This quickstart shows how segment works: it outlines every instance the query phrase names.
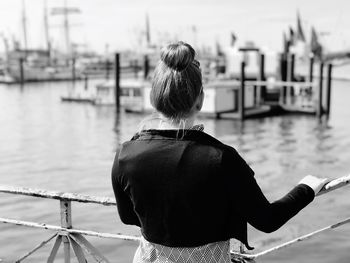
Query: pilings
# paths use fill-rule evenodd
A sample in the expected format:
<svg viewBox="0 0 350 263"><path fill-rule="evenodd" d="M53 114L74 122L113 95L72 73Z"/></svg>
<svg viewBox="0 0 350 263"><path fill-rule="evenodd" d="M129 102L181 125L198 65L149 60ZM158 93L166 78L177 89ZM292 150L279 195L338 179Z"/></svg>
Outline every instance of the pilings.
<svg viewBox="0 0 350 263"><path fill-rule="evenodd" d="M323 114L324 115L328 118L330 114L331 101L331 97L332 75L332 71L333 65L330 63L326 65L323 63L325 62L320 62L319 71L319 82L317 104L316 114L318 118L322 118ZM326 92L324 92L324 67L326 66L327 67L326 84Z"/></svg>
<svg viewBox="0 0 350 263"><path fill-rule="evenodd" d="M293 113L315 115L319 118L330 115L331 101L332 75L332 65L321 62L316 65L320 65L317 83L314 82L314 69L315 61L313 56L310 56L309 65L309 69L305 73L305 78L300 76L296 76L296 58L295 54L281 54L279 64L280 62L279 80L270 81L266 81L265 72L265 54L259 53L259 68L256 76L256 81L247 80L246 75L246 64L241 64L240 71L240 82L237 86L238 92L236 92L236 118L243 120L249 117L254 117L285 113ZM251 92L249 88L251 84L253 87L254 97L251 99ZM280 97L273 100L269 99L270 95L277 95ZM265 92L264 87L272 88ZM247 104L253 98L253 107L250 102ZM260 114L262 108L265 114ZM325 67L327 67L327 71L325 72Z"/></svg>
<svg viewBox="0 0 350 263"><path fill-rule="evenodd" d="M320 63L319 72L319 85L318 96L317 107L316 114L318 118L321 118L323 114L323 75L324 63L322 62Z"/></svg>
<svg viewBox="0 0 350 263"><path fill-rule="evenodd" d="M241 71L240 82L239 97L238 101L239 105L239 119L243 121L245 117L245 66L246 66L244 61L242 61L241 64Z"/></svg>
<svg viewBox="0 0 350 263"><path fill-rule="evenodd" d="M260 81L264 81L266 80L265 71L265 55L262 53L260 53L259 58L259 72L257 80ZM266 86L264 85L259 85L258 84L255 99L256 97L255 101L256 105L260 105L264 98L266 94Z"/></svg>
<svg viewBox="0 0 350 263"><path fill-rule="evenodd" d="M117 53L115 55L115 91L115 98L116 112L119 113L120 111L120 55L121 54Z"/></svg>
<svg viewBox="0 0 350 263"><path fill-rule="evenodd" d="M287 61L288 54L282 53L280 59L280 79L283 81L287 81L288 59ZM286 98L287 88L286 86L282 86L280 92L280 97L279 101L281 104L285 104L286 102Z"/></svg>
<svg viewBox="0 0 350 263"><path fill-rule="evenodd" d="M112 65L108 58L107 58L105 62L106 73L106 77L105 75L106 80L109 80L110 70Z"/></svg>
<svg viewBox="0 0 350 263"><path fill-rule="evenodd" d="M294 74L295 68L295 55L293 54L289 54L287 62L288 63L287 70L287 81L294 82L295 80L295 72ZM292 104L295 95L294 86L291 85L287 87L287 95L286 99L287 104Z"/></svg>
<svg viewBox="0 0 350 263"><path fill-rule="evenodd" d="M72 81L75 82L76 78L76 59L74 56L72 59L72 66L71 64L72 70Z"/></svg>
<svg viewBox="0 0 350 263"><path fill-rule="evenodd" d="M88 77L85 73L84 78L84 90L88 90Z"/></svg>
<svg viewBox="0 0 350 263"><path fill-rule="evenodd" d="M327 94L326 92L327 97L326 104L326 110L325 112L327 116L328 118L330 114L331 100L331 93L332 75L332 69L333 65L332 64L328 64L327 69Z"/></svg>
<svg viewBox="0 0 350 263"><path fill-rule="evenodd" d="M313 75L314 61L314 57L312 56L310 56L309 63L309 78L308 76L309 82L313 82ZM312 89L312 87L309 88Z"/></svg>
<svg viewBox="0 0 350 263"><path fill-rule="evenodd" d="M144 58L144 79L147 79L149 73L150 67L149 63L149 59L147 55L145 55Z"/></svg>
<svg viewBox="0 0 350 263"><path fill-rule="evenodd" d="M20 84L23 85L25 81L24 68L24 58L21 57L19 60L20 74Z"/></svg>

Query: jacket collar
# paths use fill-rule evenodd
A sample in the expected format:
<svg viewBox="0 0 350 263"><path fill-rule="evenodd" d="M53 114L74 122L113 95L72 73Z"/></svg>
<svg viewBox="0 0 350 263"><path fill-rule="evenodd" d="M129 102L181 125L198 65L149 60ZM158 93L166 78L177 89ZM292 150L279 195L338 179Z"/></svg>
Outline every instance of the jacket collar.
<svg viewBox="0 0 350 263"><path fill-rule="evenodd" d="M218 144L222 145L222 143L218 140L208 134L204 132L199 130L187 129L183 130L175 129L160 130L156 129L149 129L147 130L143 130L137 133L133 136L131 140L147 140L156 139L160 140L164 139L171 140L183 140L181 141L188 140L198 142L206 144Z"/></svg>

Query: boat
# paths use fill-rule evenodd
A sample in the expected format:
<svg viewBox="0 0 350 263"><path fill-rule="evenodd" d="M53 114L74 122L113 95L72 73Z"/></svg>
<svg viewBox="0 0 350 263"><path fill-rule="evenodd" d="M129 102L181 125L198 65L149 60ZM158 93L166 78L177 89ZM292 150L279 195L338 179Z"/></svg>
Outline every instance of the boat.
<svg viewBox="0 0 350 263"><path fill-rule="evenodd" d="M126 79L120 81L120 104L126 111L131 112L143 112L149 109L150 104L149 106L146 102L146 97L149 98L150 88L150 82L144 80L130 79ZM115 81L108 81L103 83L96 85L96 95L94 103L96 105L115 105Z"/></svg>
<svg viewBox="0 0 350 263"><path fill-rule="evenodd" d="M62 101L73 102L85 102L90 103L97 106L115 106L115 82L111 80L100 83L93 87L89 88L86 83L80 86L77 86L73 89L69 90L68 94L64 96L60 96ZM151 108L150 103L145 103L147 95L145 94L150 92L150 84L148 81L133 79L126 79L120 81L120 103L122 108L129 112L143 112Z"/></svg>

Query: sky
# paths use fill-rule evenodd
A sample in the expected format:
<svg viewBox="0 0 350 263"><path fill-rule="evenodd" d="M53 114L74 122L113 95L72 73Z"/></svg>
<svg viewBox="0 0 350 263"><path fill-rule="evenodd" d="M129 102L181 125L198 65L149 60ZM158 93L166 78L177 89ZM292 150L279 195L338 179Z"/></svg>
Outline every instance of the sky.
<svg viewBox="0 0 350 263"><path fill-rule="evenodd" d="M99 51L99 53L129 49L136 50L145 41L144 35L147 13L150 21L151 39L154 44L159 44L168 39L180 39L192 44L197 47L209 46L214 48L216 42L227 47L230 43L230 33L234 32L237 37L237 44L242 45L247 41L254 41L258 46L273 50L282 50L282 33L288 31L289 26L296 27L296 14L299 9L306 37L310 38L311 25L315 27L327 49L331 51L343 49L350 49L350 17L347 13L350 9L350 1L346 0L213 0L85 0L66 0L68 7L78 7L81 13L69 15L70 29L70 39L82 49ZM44 47L45 40L44 36L43 13L45 0L0 0L0 35L4 36L10 40L16 38L22 41L23 37L21 23L22 1L26 7L28 46L32 48ZM50 37L54 46L58 48L64 48L63 16L49 15ZM65 0L46 0L49 11L53 8L64 6ZM0 38L0 53L4 50L4 43Z"/></svg>

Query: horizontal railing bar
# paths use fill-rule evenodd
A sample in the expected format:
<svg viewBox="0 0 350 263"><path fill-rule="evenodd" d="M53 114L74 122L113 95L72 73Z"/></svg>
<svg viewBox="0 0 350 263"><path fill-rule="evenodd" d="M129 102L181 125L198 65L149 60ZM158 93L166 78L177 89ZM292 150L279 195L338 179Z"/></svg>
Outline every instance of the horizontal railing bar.
<svg viewBox="0 0 350 263"><path fill-rule="evenodd" d="M325 231L329 230L334 229L343 225L350 222L350 217L339 222L328 226L310 233L299 237L287 242L261 252L256 254L244 254L238 253L234 251L231 251L231 254L237 256L244 258L250 259L254 259L261 256L268 254L275 251L289 246L296 243L310 238Z"/></svg>
<svg viewBox="0 0 350 263"><path fill-rule="evenodd" d="M116 205L115 199L107 197L100 197L84 195L73 193L59 192L28 188L20 187L16 187L0 185L0 192L5 193L23 195L31 196L36 197L52 199L68 201L72 201L86 203L92 203L99 204L107 206Z"/></svg>
<svg viewBox="0 0 350 263"><path fill-rule="evenodd" d="M130 241L139 241L140 237L121 234L102 233L88 230L83 230L73 229L63 228L59 226L45 224L43 223L38 223L26 221L17 220L2 218L0 218L0 222L22 226L37 228L50 230L62 232L66 232L72 234L79 234L104 238L118 239Z"/></svg>
<svg viewBox="0 0 350 263"><path fill-rule="evenodd" d="M23 195L44 198L60 200L69 201L73 201L85 203L92 203L99 204L107 206L116 205L115 199L108 197L100 197L70 193L50 191L37 189L28 188L20 187L16 187L0 185L0 192L5 193ZM350 180L350 173L349 175L338 178L331 181L327 184L325 186L317 195L321 195L337 189L349 184Z"/></svg>

